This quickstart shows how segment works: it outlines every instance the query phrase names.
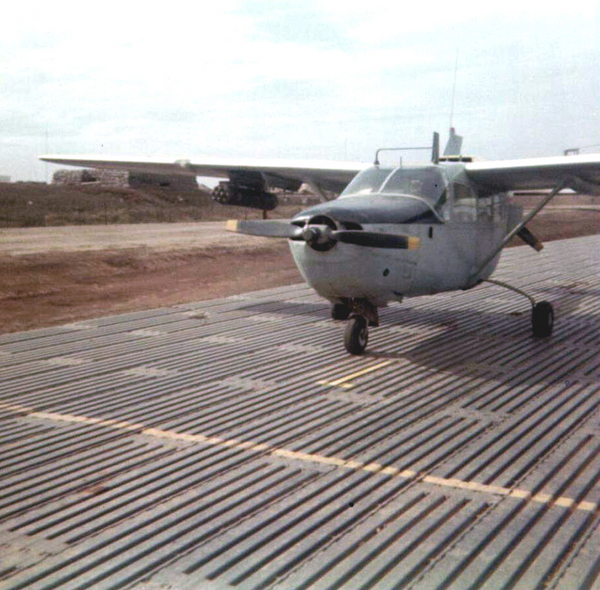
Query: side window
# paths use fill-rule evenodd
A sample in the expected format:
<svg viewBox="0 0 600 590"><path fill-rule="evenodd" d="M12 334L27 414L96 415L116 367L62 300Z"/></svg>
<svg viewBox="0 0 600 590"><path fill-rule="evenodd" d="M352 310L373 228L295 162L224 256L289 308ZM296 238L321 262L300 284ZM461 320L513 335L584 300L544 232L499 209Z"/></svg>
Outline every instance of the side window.
<svg viewBox="0 0 600 590"><path fill-rule="evenodd" d="M478 217L480 221L502 225L506 222L506 193L480 193L478 197Z"/></svg>
<svg viewBox="0 0 600 590"><path fill-rule="evenodd" d="M467 222L476 221L477 217L477 196L471 189L469 186L458 183L453 183L454 202L452 219L455 221L462 222Z"/></svg>
<svg viewBox="0 0 600 590"><path fill-rule="evenodd" d="M493 195L494 216L494 220L496 224L500 225L504 225L506 222L506 205L507 195L504 193L498 193Z"/></svg>
<svg viewBox="0 0 600 590"><path fill-rule="evenodd" d="M483 222L492 223L494 219L494 208L493 197L490 195L481 196L477 199L478 203L478 216L479 220Z"/></svg>

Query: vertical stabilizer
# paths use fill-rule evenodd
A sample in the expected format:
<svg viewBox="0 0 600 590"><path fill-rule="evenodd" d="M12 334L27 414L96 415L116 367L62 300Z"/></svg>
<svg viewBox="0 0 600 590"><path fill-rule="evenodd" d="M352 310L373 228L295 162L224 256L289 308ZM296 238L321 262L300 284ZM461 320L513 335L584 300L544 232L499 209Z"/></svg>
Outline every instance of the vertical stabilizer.
<svg viewBox="0 0 600 590"><path fill-rule="evenodd" d="M455 128L450 126L448 142L445 147L443 156L459 155L461 154L462 142L463 138L455 133Z"/></svg>

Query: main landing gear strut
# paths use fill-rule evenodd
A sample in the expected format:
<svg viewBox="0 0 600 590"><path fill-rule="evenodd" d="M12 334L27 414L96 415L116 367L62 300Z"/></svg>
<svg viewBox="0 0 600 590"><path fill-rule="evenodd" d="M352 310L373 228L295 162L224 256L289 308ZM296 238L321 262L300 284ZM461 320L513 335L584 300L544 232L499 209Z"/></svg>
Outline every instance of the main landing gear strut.
<svg viewBox="0 0 600 590"><path fill-rule="evenodd" d="M523 291L515 287L501 281L488 279L483 282L486 282L500 286L515 292L527 298L530 302L532 307L531 318L532 330L534 337L543 338L549 337L552 334L554 322L554 312L552 304L547 301L543 301L536 303L535 299Z"/></svg>

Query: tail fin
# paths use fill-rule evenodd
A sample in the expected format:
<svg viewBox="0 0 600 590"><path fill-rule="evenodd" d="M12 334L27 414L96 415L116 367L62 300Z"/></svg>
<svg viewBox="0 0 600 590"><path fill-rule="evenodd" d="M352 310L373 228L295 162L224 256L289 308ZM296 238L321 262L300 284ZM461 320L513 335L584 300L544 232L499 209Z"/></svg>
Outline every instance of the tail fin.
<svg viewBox="0 0 600 590"><path fill-rule="evenodd" d="M449 138L444 150L444 156L457 155L461 154L462 143L463 137L456 134L454 127L450 127L449 134Z"/></svg>

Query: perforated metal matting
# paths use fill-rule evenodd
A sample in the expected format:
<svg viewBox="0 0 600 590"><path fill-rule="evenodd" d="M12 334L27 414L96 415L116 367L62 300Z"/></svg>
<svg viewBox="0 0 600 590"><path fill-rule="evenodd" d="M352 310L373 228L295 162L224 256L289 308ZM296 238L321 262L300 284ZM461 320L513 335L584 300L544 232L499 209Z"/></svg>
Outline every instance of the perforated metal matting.
<svg viewBox="0 0 600 590"><path fill-rule="evenodd" d="M330 321L328 305L302 284L223 299L123 315L0 337L0 587L4 589L272 589L588 589L600 587L600 475L599 236L550 243L540 255L526 247L507 250L495 276L554 304L557 318L553 337L541 340L531 336L528 300L490 284L465 292L413 299L382 311L382 327L371 330L368 351L363 357L348 356L342 345L344 323Z"/></svg>

